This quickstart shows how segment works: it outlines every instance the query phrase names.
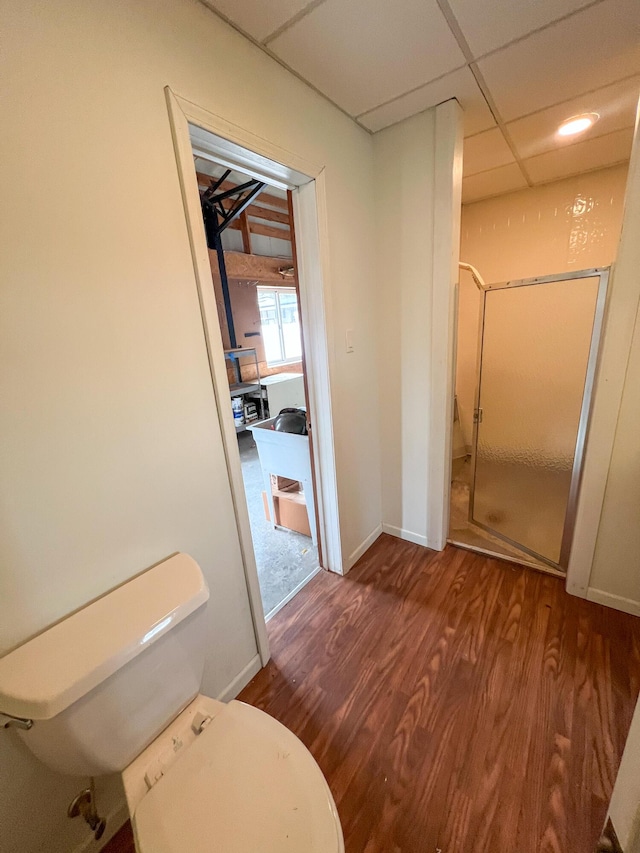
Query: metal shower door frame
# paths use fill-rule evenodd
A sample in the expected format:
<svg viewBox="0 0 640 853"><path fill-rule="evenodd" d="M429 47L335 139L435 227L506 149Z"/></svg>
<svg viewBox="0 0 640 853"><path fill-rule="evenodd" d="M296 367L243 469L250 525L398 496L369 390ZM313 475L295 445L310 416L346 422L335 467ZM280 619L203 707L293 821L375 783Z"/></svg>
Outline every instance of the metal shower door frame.
<svg viewBox="0 0 640 853"><path fill-rule="evenodd" d="M476 385L474 403L472 447L472 468L469 501L469 522L525 553L545 563L551 567L566 572L570 554L576 520L577 506L592 404L593 390L597 368L610 271L610 267L599 267L574 272L517 280L491 285L486 285L481 289L482 295L480 302L478 344L476 363ZM477 454L479 427L482 417L480 404L482 387L482 364L487 292L561 281L571 281L599 277L598 287L580 415L578 425L570 486L564 522L559 561L556 563L473 518L476 481Z"/></svg>

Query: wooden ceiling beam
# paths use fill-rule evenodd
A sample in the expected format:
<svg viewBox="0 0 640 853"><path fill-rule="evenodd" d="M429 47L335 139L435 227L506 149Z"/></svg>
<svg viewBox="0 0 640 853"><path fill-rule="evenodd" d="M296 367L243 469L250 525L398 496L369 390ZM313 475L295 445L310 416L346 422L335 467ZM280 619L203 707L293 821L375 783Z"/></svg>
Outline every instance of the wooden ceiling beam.
<svg viewBox="0 0 640 853"><path fill-rule="evenodd" d="M250 217L286 225L288 226L290 222L288 214L283 213L265 208L259 205L251 204L243 211Z"/></svg>
<svg viewBox="0 0 640 853"><path fill-rule="evenodd" d="M270 282L276 282L282 285L295 285L294 279L283 275L277 270L290 268L293 262L290 260L230 251L225 251L224 255L228 278L232 280ZM217 262L217 257L211 249L209 253L212 260L211 267L214 276L219 280L219 274Z"/></svg>
<svg viewBox="0 0 640 853"><path fill-rule="evenodd" d="M251 254L251 243L250 228L246 210L240 214L239 219L240 229L242 234L243 248L244 253Z"/></svg>
<svg viewBox="0 0 640 853"><path fill-rule="evenodd" d="M291 233L290 229L286 228L281 229L258 222L252 221L248 221L249 229L251 234L255 234L291 241ZM240 222L236 219L227 227L232 230L242 230Z"/></svg>
<svg viewBox="0 0 640 853"><path fill-rule="evenodd" d="M269 221L277 222L283 224L289 225L289 214L282 213L268 209L256 204L251 204L247 209L247 214L250 216ZM258 197L262 199L262 194Z"/></svg>
<svg viewBox="0 0 640 853"><path fill-rule="evenodd" d="M252 234L253 233L284 240L291 241L291 232L289 228L280 229L258 222L249 221L249 226Z"/></svg>

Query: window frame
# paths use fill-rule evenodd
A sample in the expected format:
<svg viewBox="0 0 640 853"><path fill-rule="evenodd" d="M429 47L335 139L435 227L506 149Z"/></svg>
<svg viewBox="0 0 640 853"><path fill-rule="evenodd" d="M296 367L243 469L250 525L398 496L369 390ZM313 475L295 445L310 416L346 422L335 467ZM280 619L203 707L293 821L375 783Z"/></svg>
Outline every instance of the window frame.
<svg viewBox="0 0 640 853"><path fill-rule="evenodd" d="M263 342L265 359L268 367L276 367L282 365L293 364L302 362L303 357L302 350L302 329L300 317L300 307L297 289L295 286L281 285L257 284L257 294L258 308L260 316L261 326L261 333ZM296 298L296 303L298 318L298 325L300 336L300 355L292 358L283 358L276 361L269 361L267 354L263 329L262 316L260 308L259 298L260 292L275 293L276 316L276 320L279 336L281 355L285 355L285 344L283 326L282 309L280 301L280 294L284 293L288 295L294 294Z"/></svg>

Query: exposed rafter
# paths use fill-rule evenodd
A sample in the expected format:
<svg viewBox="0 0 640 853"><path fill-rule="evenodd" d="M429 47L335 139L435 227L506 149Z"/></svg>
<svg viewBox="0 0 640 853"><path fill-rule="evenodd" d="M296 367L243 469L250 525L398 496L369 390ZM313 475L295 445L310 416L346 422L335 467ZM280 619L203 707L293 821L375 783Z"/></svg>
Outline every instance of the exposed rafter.
<svg viewBox="0 0 640 853"><path fill-rule="evenodd" d="M200 187L206 190L214 185L222 190L233 189L236 185L226 179L230 172L228 171L219 179L214 178L201 172L196 172L196 176ZM264 203L288 212L287 200L263 191L261 195L261 201Z"/></svg>
<svg viewBox="0 0 640 853"><path fill-rule="evenodd" d="M257 204L252 201L243 211L241 215L229 222L228 228L242 232L243 250L247 253L251 253L251 234L291 241L291 220L286 200L263 191L259 194L261 204ZM231 171L227 170L220 178L214 178L200 172L196 172L202 198L218 198L222 195L228 193L230 198L239 187L228 180ZM226 215L227 209L223 204L225 214L218 208L221 215ZM279 210L271 209L278 206Z"/></svg>
<svg viewBox="0 0 640 853"><path fill-rule="evenodd" d="M265 186L264 182L252 179L242 184L225 188L225 182L231 170L227 170L220 179L211 181L209 186L201 195L201 203L207 243L210 249L216 249L231 348L234 349L237 345L224 254L221 237L223 231L241 216L255 198L261 193Z"/></svg>
<svg viewBox="0 0 640 853"><path fill-rule="evenodd" d="M208 240L211 234L212 240L224 231L251 203L263 190L265 183L253 179L242 184L226 190L220 190L221 180L200 195ZM225 206L225 201L231 203ZM210 249L214 246L210 244Z"/></svg>

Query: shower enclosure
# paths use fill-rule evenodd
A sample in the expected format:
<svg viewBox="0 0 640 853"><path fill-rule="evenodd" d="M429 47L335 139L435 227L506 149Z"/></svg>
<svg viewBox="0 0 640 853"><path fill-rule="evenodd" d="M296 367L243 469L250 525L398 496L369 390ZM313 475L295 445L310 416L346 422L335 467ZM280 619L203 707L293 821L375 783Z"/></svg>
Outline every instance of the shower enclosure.
<svg viewBox="0 0 640 853"><path fill-rule="evenodd" d="M570 550L609 270L601 268L482 287L479 346L472 457L472 477L469 501L469 521L492 535L555 569L566 570Z"/></svg>

